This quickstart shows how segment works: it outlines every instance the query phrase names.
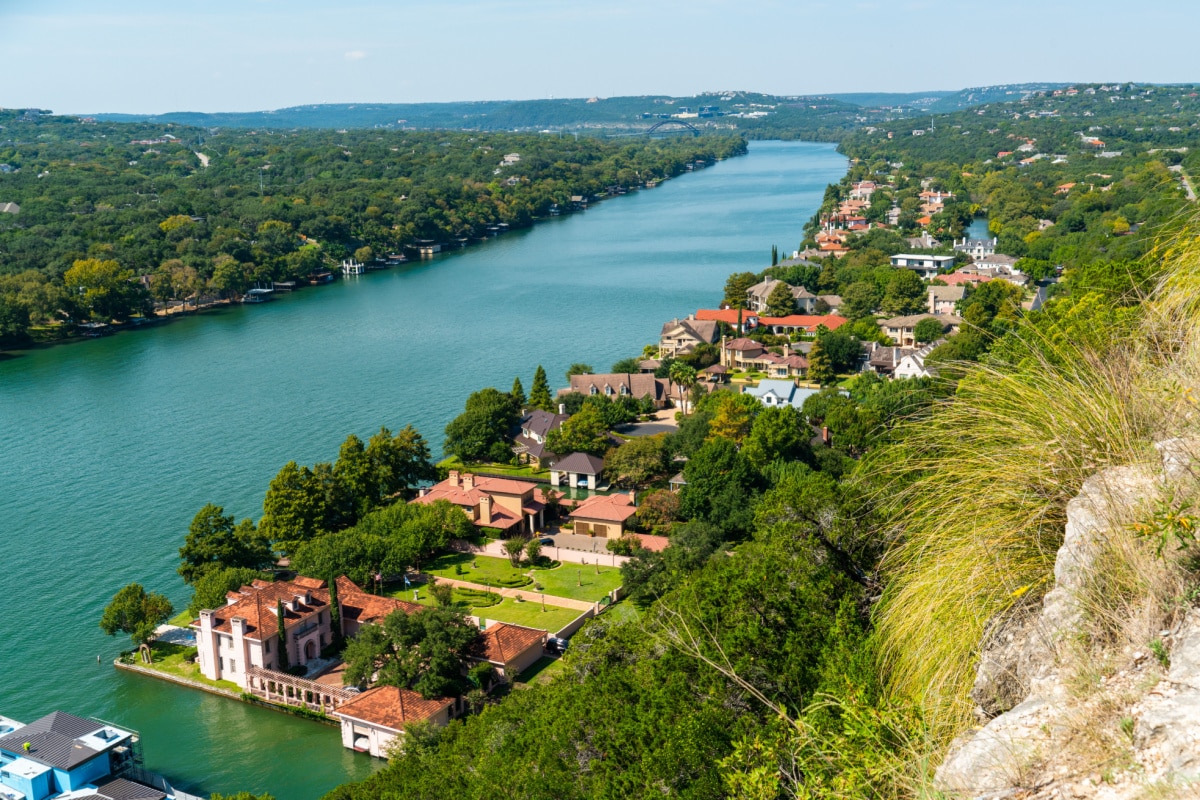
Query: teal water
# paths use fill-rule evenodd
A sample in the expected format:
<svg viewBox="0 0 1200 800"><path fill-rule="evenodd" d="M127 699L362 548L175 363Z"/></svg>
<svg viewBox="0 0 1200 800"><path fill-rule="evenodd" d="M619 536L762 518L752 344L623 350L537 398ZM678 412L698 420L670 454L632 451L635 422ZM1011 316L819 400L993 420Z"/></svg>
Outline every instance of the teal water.
<svg viewBox="0 0 1200 800"><path fill-rule="evenodd" d="M728 273L765 268L772 243L786 253L797 247L803 224L819 206L826 184L841 179L847 163L829 144L755 142L747 155L677 179L432 261L297 293L266 305L231 309L146 330L0 359L0 712L27 721L55 709L96 716L141 730L149 767L201 792L268 791L281 800L311 800L341 782L363 777L379 764L341 748L336 729L112 669L111 660L129 641L104 637L96 624L103 606L118 588L135 580L185 606L189 595L176 574L177 552L193 514L208 501L257 519L267 483L286 461L331 460L344 436L415 424L439 456L443 429L471 391L491 384L507 391L517 374L527 389L540 362L557 388L569 363L583 361L602 371L657 339L663 321L718 303Z"/></svg>

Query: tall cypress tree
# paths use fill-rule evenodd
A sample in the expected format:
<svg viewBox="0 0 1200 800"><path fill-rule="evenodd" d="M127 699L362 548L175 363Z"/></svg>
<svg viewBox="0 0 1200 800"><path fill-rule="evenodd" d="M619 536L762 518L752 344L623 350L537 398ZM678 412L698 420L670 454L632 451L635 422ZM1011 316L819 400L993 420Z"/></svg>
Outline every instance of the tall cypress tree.
<svg viewBox="0 0 1200 800"><path fill-rule="evenodd" d="M530 406L547 411L553 411L553 403L546 373L542 366L538 364L528 398Z"/></svg>
<svg viewBox="0 0 1200 800"><path fill-rule="evenodd" d="M520 378L516 376L510 394L517 406L524 410L527 403L527 399Z"/></svg>
<svg viewBox="0 0 1200 800"><path fill-rule="evenodd" d="M330 614L332 637L333 645L340 646L342 637L339 602L337 595L337 591L336 578L331 578L328 582L330 598L329 608Z"/></svg>
<svg viewBox="0 0 1200 800"><path fill-rule="evenodd" d="M282 599L277 600L277 632L279 652L277 661L279 671L286 672L290 666L287 644L285 625L285 617Z"/></svg>

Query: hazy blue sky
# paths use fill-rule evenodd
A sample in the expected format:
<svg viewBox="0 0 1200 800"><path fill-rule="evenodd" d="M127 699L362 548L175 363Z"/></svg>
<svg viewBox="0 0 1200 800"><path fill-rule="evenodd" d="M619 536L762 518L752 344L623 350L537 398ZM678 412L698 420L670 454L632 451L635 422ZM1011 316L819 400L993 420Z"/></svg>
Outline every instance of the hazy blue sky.
<svg viewBox="0 0 1200 800"><path fill-rule="evenodd" d="M1154 0L1138 3L1105 0L976 2L972 0L898 0L827 2L768 0L412 0L337 3L320 0L154 0L0 0L0 50L5 68L0 87L0 106L39 106L65 113L255 110L322 102L392 102L696 93L705 90L742 89L784 94L861 91L913 91L1029 81L1119 81L1180 82L1200 79L1188 29L1196 20L1195 0Z"/></svg>

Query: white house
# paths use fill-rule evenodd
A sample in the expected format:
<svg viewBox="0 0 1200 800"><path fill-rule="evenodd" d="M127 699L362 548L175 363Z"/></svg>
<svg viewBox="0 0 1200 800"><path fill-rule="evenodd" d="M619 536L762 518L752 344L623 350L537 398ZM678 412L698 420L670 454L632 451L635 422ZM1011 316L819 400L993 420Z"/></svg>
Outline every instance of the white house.
<svg viewBox="0 0 1200 800"><path fill-rule="evenodd" d="M955 256L941 255L898 254L891 256L891 266L898 268L906 268L916 271L923 279L931 279L937 276L942 269L948 269L953 267L955 260Z"/></svg>
<svg viewBox="0 0 1200 800"><path fill-rule="evenodd" d="M954 240L953 249L957 252L962 252L974 259L977 259L994 254L998 243L998 239L994 238L990 239L972 239L964 238L962 241Z"/></svg>
<svg viewBox="0 0 1200 800"><path fill-rule="evenodd" d="M925 365L926 357L938 346L947 341L943 338L927 344L917 350L903 356L893 372L893 379L928 377L933 377L937 375L937 368Z"/></svg>
<svg viewBox="0 0 1200 800"><path fill-rule="evenodd" d="M961 285L954 286L928 286L928 295L927 312L936 315L951 315L955 313L958 302L965 298L966 287Z"/></svg>
<svg viewBox="0 0 1200 800"><path fill-rule="evenodd" d="M800 388L793 381L764 379L755 387L744 388L743 393L756 397L766 407L776 407L791 406L799 410L808 397L818 393L818 389Z"/></svg>

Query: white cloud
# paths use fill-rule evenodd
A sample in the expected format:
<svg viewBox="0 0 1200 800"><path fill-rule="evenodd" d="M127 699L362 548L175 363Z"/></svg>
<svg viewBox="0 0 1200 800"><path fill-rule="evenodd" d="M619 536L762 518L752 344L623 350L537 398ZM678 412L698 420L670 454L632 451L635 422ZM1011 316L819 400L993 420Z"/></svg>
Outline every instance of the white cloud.
<svg viewBox="0 0 1200 800"><path fill-rule="evenodd" d="M353 50L345 53L344 57L346 61L356 61L366 59L368 54L364 51L360 50Z"/></svg>

